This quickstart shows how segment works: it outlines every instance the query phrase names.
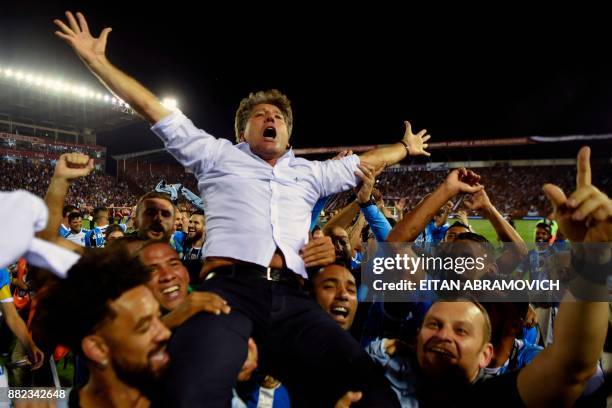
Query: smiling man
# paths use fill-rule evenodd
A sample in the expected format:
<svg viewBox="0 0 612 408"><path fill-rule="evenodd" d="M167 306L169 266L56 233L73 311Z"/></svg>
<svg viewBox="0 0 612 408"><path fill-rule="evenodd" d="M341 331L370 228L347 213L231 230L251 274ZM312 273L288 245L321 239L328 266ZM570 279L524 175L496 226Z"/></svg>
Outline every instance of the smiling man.
<svg viewBox="0 0 612 408"><path fill-rule="evenodd" d="M320 306L338 323L343 330L349 330L354 320L358 305L357 296L357 287L354 275L342 264L336 263L324 267L313 277L313 291L315 299Z"/></svg>
<svg viewBox="0 0 612 408"><path fill-rule="evenodd" d="M150 274L138 260L121 250L102 249L88 252L68 271L67 278L48 288L42 292L34 326L34 334L50 342L50 346L61 344L67 346L85 360L89 373L89 380L82 388L72 390L70 397L70 406L99 407L148 406L155 398L157 381L168 366L169 358L166 347L171 332L161 323L159 305L148 287L144 285L150 280Z"/></svg>

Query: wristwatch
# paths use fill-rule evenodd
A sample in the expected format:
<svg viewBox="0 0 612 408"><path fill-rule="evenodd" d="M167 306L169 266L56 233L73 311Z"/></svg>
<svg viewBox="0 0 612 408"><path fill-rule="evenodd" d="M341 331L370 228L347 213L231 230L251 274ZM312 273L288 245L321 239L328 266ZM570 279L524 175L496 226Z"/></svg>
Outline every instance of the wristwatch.
<svg viewBox="0 0 612 408"><path fill-rule="evenodd" d="M358 202L360 208L364 208L368 207L372 205L376 205L376 202L373 196L370 196L369 200L363 203L362 202Z"/></svg>

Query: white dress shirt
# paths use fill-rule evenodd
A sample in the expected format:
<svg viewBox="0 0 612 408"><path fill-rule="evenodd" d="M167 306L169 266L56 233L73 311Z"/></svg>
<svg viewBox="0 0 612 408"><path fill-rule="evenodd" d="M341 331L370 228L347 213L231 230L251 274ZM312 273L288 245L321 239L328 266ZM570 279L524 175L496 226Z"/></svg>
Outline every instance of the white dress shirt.
<svg viewBox="0 0 612 408"><path fill-rule="evenodd" d="M319 198L355 187L359 179L355 174L359 160L358 156L352 155L339 160L311 161L295 157L292 150L288 151L272 166L251 152L249 145L245 142L234 145L226 139L218 139L197 128L180 111L176 111L154 125L151 129L163 140L167 150L190 172L196 176L200 193L204 203L207 239L203 247L207 257L228 257L268 267L277 247L282 251L288 268L306 277L305 267L298 251L307 243L312 209Z"/></svg>

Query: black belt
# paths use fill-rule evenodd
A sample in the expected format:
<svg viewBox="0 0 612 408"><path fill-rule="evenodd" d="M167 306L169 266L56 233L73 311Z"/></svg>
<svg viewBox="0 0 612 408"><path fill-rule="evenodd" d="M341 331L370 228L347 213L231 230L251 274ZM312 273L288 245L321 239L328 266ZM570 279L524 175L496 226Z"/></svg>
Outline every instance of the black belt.
<svg viewBox="0 0 612 408"><path fill-rule="evenodd" d="M270 281L287 283L301 287L303 286L304 282L303 278L287 268L272 268L250 263L241 263L230 265L217 267L208 273L205 279L207 280L216 277L231 277L263 279Z"/></svg>

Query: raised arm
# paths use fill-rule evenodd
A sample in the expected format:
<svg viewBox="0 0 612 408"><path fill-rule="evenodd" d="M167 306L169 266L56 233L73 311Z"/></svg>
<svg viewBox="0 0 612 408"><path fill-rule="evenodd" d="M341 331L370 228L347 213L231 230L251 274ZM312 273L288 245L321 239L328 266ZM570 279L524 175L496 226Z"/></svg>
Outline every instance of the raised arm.
<svg viewBox="0 0 612 408"><path fill-rule="evenodd" d="M403 139L399 142L392 145L372 150L371 150L359 156L362 163L366 163L376 169L383 164L390 165L396 164L409 155L414 156L422 155L431 156L425 149L429 146L426 142L432 137L426 133L428 132L424 129L415 134L412 131L411 124L407 121L405 121L406 130Z"/></svg>
<svg viewBox="0 0 612 408"><path fill-rule="evenodd" d="M76 17L68 10L66 14L67 24L57 18L54 22L60 29L54 33L69 44L91 72L112 92L127 103L150 123L155 123L171 113L160 102L155 95L135 80L112 65L105 54L108 35L113 29L105 27L97 38L91 35L87 22L82 13L77 12Z"/></svg>
<svg viewBox="0 0 612 408"><path fill-rule="evenodd" d="M559 230L574 243L584 242L592 244L585 249L584 267L577 271L578 275L570 284L570 293L561 305L554 327L554 343L542 351L518 376L518 392L527 406L570 406L581 395L588 380L595 372L598 359L603 349L608 325L608 302L593 302L585 298L584 293L588 293L591 298L607 298L608 292L605 280L611 274L612 234L612 201L602 192L591 185L591 174L589 161L590 149L583 147L578 156L577 189L568 199L559 187L548 184L544 186L544 191L553 205L556 219L559 225Z"/></svg>
<svg viewBox="0 0 612 408"><path fill-rule="evenodd" d="M503 273L511 273L527 254L528 250L524 241L512 226L508 223L491 202L485 190L483 189L472 195L471 199L464 202L470 210L477 211L491 223L501 241L513 244L508 246L502 255L497 259L497 263Z"/></svg>
<svg viewBox="0 0 612 408"><path fill-rule="evenodd" d="M83 252L84 248L66 239L59 237L58 232L62 217L62 209L71 183L74 179L88 175L94 169L94 161L86 155L79 153L66 153L61 155L57 161L53 177L51 179L45 198L45 202L48 208L49 214L48 222L46 228L38 233L37 236L48 241L53 242L68 249L81 253Z"/></svg>
<svg viewBox="0 0 612 408"><path fill-rule="evenodd" d="M465 169L456 169L451 171L445 180L434 192L429 195L416 207L404 216L401 221L396 224L387 237L387 241L392 242L413 242L431 220L436 213L451 199L461 192L468 193L474 193L484 188L478 184L479 178L475 173Z"/></svg>

